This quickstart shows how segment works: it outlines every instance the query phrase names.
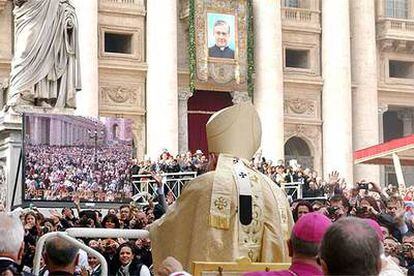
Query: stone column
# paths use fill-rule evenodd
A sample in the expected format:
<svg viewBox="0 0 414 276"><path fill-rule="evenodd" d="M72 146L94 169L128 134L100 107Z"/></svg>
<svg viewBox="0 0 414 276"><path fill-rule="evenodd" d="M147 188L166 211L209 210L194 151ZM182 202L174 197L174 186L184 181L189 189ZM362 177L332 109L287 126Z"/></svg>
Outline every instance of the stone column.
<svg viewBox="0 0 414 276"><path fill-rule="evenodd" d="M250 97L246 91L234 91L232 94L232 100L233 104L237 104L245 102L251 102L251 98Z"/></svg>
<svg viewBox="0 0 414 276"><path fill-rule="evenodd" d="M404 137L413 134L413 127L412 123L413 119L413 112L410 110L406 109L398 112L398 117L403 123L403 135Z"/></svg>
<svg viewBox="0 0 414 276"><path fill-rule="evenodd" d="M376 37L375 10L375 0L350 0L351 12L351 30L352 34L351 38L352 54L352 76L355 86L353 91L352 104L353 149L357 150L378 144L379 140L378 113L377 60ZM363 178L375 182L379 182L379 167L371 165L356 165L354 168L354 176L357 181Z"/></svg>
<svg viewBox="0 0 414 276"><path fill-rule="evenodd" d="M178 95L179 101L179 114L178 118L179 122L179 153L184 153L188 151L188 100L193 94L190 90L190 89L186 87L187 88L180 88L179 91Z"/></svg>
<svg viewBox="0 0 414 276"><path fill-rule="evenodd" d="M165 148L174 155L178 152L178 98L177 91L178 87L177 64L177 0L164 0L162 1L147 1L147 62L148 66L147 77L147 102L146 106L147 110L147 153L151 158L155 158L160 154L162 149Z"/></svg>
<svg viewBox="0 0 414 276"><path fill-rule="evenodd" d="M99 85L98 66L98 0L73 0L78 20L79 30L79 37L80 57L82 85L82 90L78 92L76 98L77 102L76 115L92 116L98 116L99 106L99 94L98 89Z"/></svg>
<svg viewBox="0 0 414 276"><path fill-rule="evenodd" d="M379 132L379 143L383 143L384 141L384 126L383 117L385 112L388 111L388 105L384 104L379 104L378 107L378 112ZM380 165L380 178L379 176L380 182L379 182L382 186L382 184L386 185L385 180L385 167L384 165Z"/></svg>
<svg viewBox="0 0 414 276"><path fill-rule="evenodd" d="M255 87L254 104L259 114L262 125L262 144L261 146L264 157L275 162L284 158L284 111L283 107L284 101L283 86L282 35L281 8L279 0L253 0L254 25L255 33Z"/></svg>
<svg viewBox="0 0 414 276"><path fill-rule="evenodd" d="M32 117L32 118L34 122L34 128L32 131L32 143L35 145L39 145L41 142L42 129L41 128L42 126L41 121L41 117L35 116Z"/></svg>
<svg viewBox="0 0 414 276"><path fill-rule="evenodd" d="M340 172L340 175L346 179L348 185L352 185L353 181L353 160L352 137L352 111L351 88L351 71L349 13L349 4L348 0L322 0L322 7L322 73L324 81L322 96L323 138L323 159L324 175L327 176L331 171L336 170Z"/></svg>

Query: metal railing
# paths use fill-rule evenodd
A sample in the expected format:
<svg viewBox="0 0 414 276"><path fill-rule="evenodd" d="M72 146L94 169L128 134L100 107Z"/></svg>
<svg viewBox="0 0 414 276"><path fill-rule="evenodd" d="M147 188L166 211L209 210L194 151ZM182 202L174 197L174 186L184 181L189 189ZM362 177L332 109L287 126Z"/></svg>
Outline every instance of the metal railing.
<svg viewBox="0 0 414 276"><path fill-rule="evenodd" d="M303 191L302 187L303 183L301 182L291 182L287 183L282 183L281 185L284 189L287 195L292 197L292 198L296 195L297 200L298 199L302 199L303 197Z"/></svg>
<svg viewBox="0 0 414 276"><path fill-rule="evenodd" d="M34 264L33 271L34 275L39 275L40 269L40 262L44 245L46 241L52 238L57 237L64 239L69 242L73 245L97 257L101 265L101 276L105 276L108 275L108 267L105 257L97 251L91 248L72 237L70 237L67 233L63 232L51 232L53 233L48 233L39 238L37 243L36 248L34 259Z"/></svg>
<svg viewBox="0 0 414 276"><path fill-rule="evenodd" d="M108 265L105 259L102 254L79 241L76 238L80 237L85 238L120 238L120 237L128 239L141 239L149 237L149 232L145 230L116 229L107 229L85 228L70 228L63 232L54 232L43 235L37 242L36 250L34 258L34 266L33 271L34 275L39 275L40 267L40 261L43 249L45 242L51 238L55 237L59 237L64 239L69 242L73 245L97 257L101 265L101 275L104 276L108 275Z"/></svg>
<svg viewBox="0 0 414 276"><path fill-rule="evenodd" d="M186 183L192 180L197 176L197 172L181 172L179 173L170 173L160 174L159 176L162 180L163 185L167 195L171 193L175 201L180 195L182 190ZM155 195L158 187L157 182L151 174L140 174L136 175L132 175L132 181L133 185L138 193L134 195L134 200L137 201L141 197L140 203L144 204L148 204L148 197L145 195Z"/></svg>
<svg viewBox="0 0 414 276"><path fill-rule="evenodd" d="M136 201L144 205L148 204L149 199L156 195L158 187L157 182L151 174L141 174L137 175L133 175L132 177L134 180L132 182L137 192L133 197L134 201ZM197 172L182 172L178 173L168 173L159 175L162 179L162 180L166 194L171 193L174 201L180 196L182 190L186 183L192 180L197 176ZM282 187L290 197L298 199L303 199L303 182L290 182L288 183L282 183Z"/></svg>

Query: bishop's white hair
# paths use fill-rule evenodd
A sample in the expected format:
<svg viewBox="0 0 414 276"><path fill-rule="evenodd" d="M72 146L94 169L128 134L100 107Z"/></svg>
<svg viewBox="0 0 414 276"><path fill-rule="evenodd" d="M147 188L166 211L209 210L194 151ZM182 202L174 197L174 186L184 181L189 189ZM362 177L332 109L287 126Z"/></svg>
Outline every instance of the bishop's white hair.
<svg viewBox="0 0 414 276"><path fill-rule="evenodd" d="M24 229L22 223L19 218L8 214L4 212L0 214L0 255L3 253L8 253L17 254L19 251L24 238Z"/></svg>

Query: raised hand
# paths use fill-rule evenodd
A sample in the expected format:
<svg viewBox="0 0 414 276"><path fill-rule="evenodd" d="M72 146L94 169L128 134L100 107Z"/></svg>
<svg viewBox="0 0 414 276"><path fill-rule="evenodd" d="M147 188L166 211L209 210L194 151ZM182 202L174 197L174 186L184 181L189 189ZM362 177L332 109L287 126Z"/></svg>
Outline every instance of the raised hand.
<svg viewBox="0 0 414 276"><path fill-rule="evenodd" d="M334 185L338 183L339 179L339 172L335 170L333 171L332 172L328 174L329 179L328 182L329 185Z"/></svg>

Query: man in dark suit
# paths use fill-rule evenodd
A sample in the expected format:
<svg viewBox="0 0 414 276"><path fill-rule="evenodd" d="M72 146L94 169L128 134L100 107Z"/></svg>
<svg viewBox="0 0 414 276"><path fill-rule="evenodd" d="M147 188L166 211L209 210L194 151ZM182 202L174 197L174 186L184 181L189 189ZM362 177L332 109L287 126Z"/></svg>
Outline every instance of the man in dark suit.
<svg viewBox="0 0 414 276"><path fill-rule="evenodd" d="M4 212L0 214L0 271L0 275L33 275L29 273L22 272L20 266L23 255L24 249L24 229L22 224L19 218L11 216Z"/></svg>
<svg viewBox="0 0 414 276"><path fill-rule="evenodd" d="M228 23L226 21L222 20L218 20L214 23L214 27L213 29L215 41L215 45L209 48L209 57L224 58L230 59L234 59L234 50L231 49L228 45L230 37L230 27Z"/></svg>

